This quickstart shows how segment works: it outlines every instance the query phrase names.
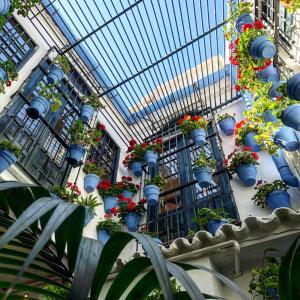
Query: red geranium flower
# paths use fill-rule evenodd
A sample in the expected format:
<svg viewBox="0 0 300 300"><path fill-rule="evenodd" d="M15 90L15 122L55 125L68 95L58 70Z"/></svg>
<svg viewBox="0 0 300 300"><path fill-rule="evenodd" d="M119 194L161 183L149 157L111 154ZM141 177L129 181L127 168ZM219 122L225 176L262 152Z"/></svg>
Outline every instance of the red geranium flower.
<svg viewBox="0 0 300 300"><path fill-rule="evenodd" d="M134 210L135 207L135 203L131 201L129 202L128 203L128 210Z"/></svg>
<svg viewBox="0 0 300 300"><path fill-rule="evenodd" d="M257 29L263 29L264 27L263 23L259 20L256 20L254 23L254 28Z"/></svg>
<svg viewBox="0 0 300 300"><path fill-rule="evenodd" d="M257 153L253 152L251 154L254 159L257 160L259 159L259 157Z"/></svg>
<svg viewBox="0 0 300 300"><path fill-rule="evenodd" d="M245 24L243 27L242 31L245 32L248 28L249 30L253 28L254 27L250 24Z"/></svg>
<svg viewBox="0 0 300 300"><path fill-rule="evenodd" d="M142 143L141 146L142 148L146 148L149 144L145 142L146 143Z"/></svg>
<svg viewBox="0 0 300 300"><path fill-rule="evenodd" d="M241 150L244 151L252 151L252 148L248 146L246 146Z"/></svg>
<svg viewBox="0 0 300 300"><path fill-rule="evenodd" d="M130 146L135 146L137 143L137 141L133 139L132 138L129 142Z"/></svg>
<svg viewBox="0 0 300 300"><path fill-rule="evenodd" d="M105 128L107 127L103 124L99 123L98 125L98 129L103 130L107 129Z"/></svg>
<svg viewBox="0 0 300 300"><path fill-rule="evenodd" d="M241 87L239 85L235 85L235 87L234 87L237 92L241 90Z"/></svg>
<svg viewBox="0 0 300 300"><path fill-rule="evenodd" d="M239 41L239 38L237 38L234 42L235 45L238 45Z"/></svg>
<svg viewBox="0 0 300 300"><path fill-rule="evenodd" d="M6 82L6 86L9 87L12 85L12 81L11 80L7 80Z"/></svg>
<svg viewBox="0 0 300 300"><path fill-rule="evenodd" d="M228 159L225 159L224 162L224 163L227 167L228 163Z"/></svg>
<svg viewBox="0 0 300 300"><path fill-rule="evenodd" d="M201 118L201 116L193 116L190 118L194 121L199 121Z"/></svg>
<svg viewBox="0 0 300 300"><path fill-rule="evenodd" d="M111 208L111 214L116 215L118 211L116 207L112 207L114 208Z"/></svg>

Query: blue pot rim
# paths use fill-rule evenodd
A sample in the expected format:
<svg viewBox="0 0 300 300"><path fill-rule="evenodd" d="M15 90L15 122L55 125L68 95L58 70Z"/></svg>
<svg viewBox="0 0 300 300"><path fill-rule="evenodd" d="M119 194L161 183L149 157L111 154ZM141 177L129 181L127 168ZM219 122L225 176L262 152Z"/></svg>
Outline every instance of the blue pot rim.
<svg viewBox="0 0 300 300"><path fill-rule="evenodd" d="M234 120L235 121L236 121L234 117L232 116L226 116L228 117L221 119L223 120L218 121L218 125L219 124L224 121L230 119Z"/></svg>

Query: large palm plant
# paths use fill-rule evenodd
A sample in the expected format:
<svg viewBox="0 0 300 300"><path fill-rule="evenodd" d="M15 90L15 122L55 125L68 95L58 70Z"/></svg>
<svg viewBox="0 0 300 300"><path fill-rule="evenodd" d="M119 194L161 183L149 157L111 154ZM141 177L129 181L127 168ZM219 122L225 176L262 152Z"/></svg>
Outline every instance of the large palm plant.
<svg viewBox="0 0 300 300"><path fill-rule="evenodd" d="M84 207L57 199L50 198L50 192L43 188L15 182L0 182L0 228L1 232L0 247L0 284L2 299L23 299L20 293L29 292L33 295L31 299L42 295L58 299L84 300L89 298L93 300L98 299L101 293L101 299L144 299L155 289L160 288L164 299L224 299L203 294L187 272L188 270L199 269L212 273L227 285L238 293L241 299L249 299L247 295L232 282L220 274L204 267L179 263L172 263L165 260L161 251L149 236L135 233L117 233L103 246L99 241L88 238L82 237L84 222ZM117 275L105 295L103 288L120 253L133 238L141 243L149 258L141 257L133 259L126 264ZM62 296L43 288L46 283L65 290L68 297ZM173 293L170 282L170 277L175 277L185 291ZM55 244L50 240L53 235L55 236ZM9 214L15 216L16 220L8 216Z"/></svg>

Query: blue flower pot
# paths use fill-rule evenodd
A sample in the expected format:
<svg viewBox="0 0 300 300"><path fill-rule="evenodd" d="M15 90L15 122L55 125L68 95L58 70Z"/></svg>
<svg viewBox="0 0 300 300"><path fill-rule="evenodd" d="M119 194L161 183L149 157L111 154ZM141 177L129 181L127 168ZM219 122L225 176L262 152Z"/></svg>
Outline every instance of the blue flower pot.
<svg viewBox="0 0 300 300"><path fill-rule="evenodd" d="M253 25L254 23L252 18L249 14L245 13L242 14L237 18L236 23L236 28L239 33L242 33L243 29L243 27L245 24L249 24Z"/></svg>
<svg viewBox="0 0 300 300"><path fill-rule="evenodd" d="M277 120L276 116L273 115L271 110L268 110L264 113L263 118L265 122L273 122L277 121Z"/></svg>
<svg viewBox="0 0 300 300"><path fill-rule="evenodd" d="M245 186L252 186L256 183L256 179L257 171L256 166L255 166L251 164L241 164L237 169L237 174L238 176Z"/></svg>
<svg viewBox="0 0 300 300"><path fill-rule="evenodd" d="M140 162L133 162L130 167L131 167L131 169L133 172L134 176L139 177L142 175L142 163Z"/></svg>
<svg viewBox="0 0 300 300"><path fill-rule="evenodd" d="M53 64L50 68L48 73L47 78L48 83L52 84L54 83L58 83L63 79L64 75L64 74L63 70L59 67L57 65Z"/></svg>
<svg viewBox="0 0 300 300"><path fill-rule="evenodd" d="M149 150L147 151L146 151L144 155L144 159L146 163L149 167L155 167L157 162L158 156L158 154L156 152Z"/></svg>
<svg viewBox="0 0 300 300"><path fill-rule="evenodd" d="M17 157L11 152L5 149L0 149L0 173L1 173L8 168L17 161Z"/></svg>
<svg viewBox="0 0 300 300"><path fill-rule="evenodd" d="M277 190L268 194L267 199L266 197L266 202L269 208L274 209L282 207L286 207L291 208L290 199L290 195L286 192L281 190Z"/></svg>
<svg viewBox="0 0 300 300"><path fill-rule="evenodd" d="M91 193L95 190L97 186L100 182L100 177L95 174L89 173L91 174L87 174L84 178L84 188L87 193Z"/></svg>
<svg viewBox="0 0 300 300"><path fill-rule="evenodd" d="M129 232L135 232L137 231L137 227L139 223L140 217L140 215L138 213L134 212L129 212L124 216L124 220Z"/></svg>
<svg viewBox="0 0 300 300"><path fill-rule="evenodd" d="M228 223L228 221L224 219L220 220L216 220L210 219L212 220L209 220L207 224L208 230L212 235L215 235L216 231L218 230L221 225Z"/></svg>
<svg viewBox="0 0 300 300"><path fill-rule="evenodd" d="M274 83L273 84L269 90L269 93L268 94L270 98L275 98L279 96L282 96L282 94L278 92L277 93L277 88L283 84L285 82L283 81L279 81Z"/></svg>
<svg viewBox="0 0 300 300"><path fill-rule="evenodd" d="M122 191L121 195L125 198L127 198L132 199L134 195L134 193L130 191L126 190Z"/></svg>
<svg viewBox="0 0 300 300"><path fill-rule="evenodd" d="M106 243L110 238L110 236L107 230L105 229L101 229L97 231L97 237L100 242L104 245L106 244Z"/></svg>
<svg viewBox="0 0 300 300"><path fill-rule="evenodd" d="M276 133L274 137L274 143L280 147L283 148L288 151L293 152L291 151L296 151L299 147L299 141L297 136L295 132L292 128L284 126L282 126Z"/></svg>
<svg viewBox="0 0 300 300"><path fill-rule="evenodd" d="M250 133L246 134L244 137L243 142L244 140L244 145L250 147L251 147L252 151L255 152L259 152L261 149L261 145L258 145L254 138L254 136L257 134L253 132Z"/></svg>
<svg viewBox="0 0 300 300"><path fill-rule="evenodd" d="M223 133L229 136L233 135L235 127L236 122L234 118L229 117L219 122L219 126Z"/></svg>
<svg viewBox="0 0 300 300"><path fill-rule="evenodd" d="M158 186L154 185L146 185L144 188L144 195L148 202L150 206L153 206L157 204L158 202L160 192L160 188Z"/></svg>
<svg viewBox="0 0 300 300"><path fill-rule="evenodd" d="M83 146L74 144L69 146L69 155L67 159L67 160L71 165L75 165L79 164L79 163L83 158L85 153L85 149Z"/></svg>
<svg viewBox="0 0 300 300"><path fill-rule="evenodd" d="M4 16L9 12L11 4L11 1L9 0L1 0L0 3L0 13L3 17Z"/></svg>
<svg viewBox="0 0 300 300"><path fill-rule="evenodd" d="M118 199L116 197L110 196L106 196L108 197L105 197L103 201L104 201L104 209L105 213L111 214L109 213L111 213L111 209L114 207L116 207L118 203Z"/></svg>
<svg viewBox="0 0 300 300"><path fill-rule="evenodd" d="M268 39L268 36L264 35L256 38L253 40L250 46L250 53L254 58L259 59L268 59L273 58L276 53L276 48L273 42Z"/></svg>
<svg viewBox="0 0 300 300"><path fill-rule="evenodd" d="M85 215L84 226L86 226L95 216L95 212L89 212L89 210L86 206L85 209Z"/></svg>
<svg viewBox="0 0 300 300"><path fill-rule="evenodd" d="M0 68L0 79L3 79L1 80L6 81L7 79L7 75L6 71L2 68Z"/></svg>
<svg viewBox="0 0 300 300"><path fill-rule="evenodd" d="M287 80L287 92L289 96L291 99L295 99L299 101L300 101L300 73L298 73L294 75L294 76Z"/></svg>
<svg viewBox="0 0 300 300"><path fill-rule="evenodd" d="M49 101L43 97L40 96L36 96L32 98L29 109L28 107L26 111L26 112L29 117L33 119L37 119L41 116L43 116L49 111L50 107L50 101Z"/></svg>
<svg viewBox="0 0 300 300"><path fill-rule="evenodd" d="M206 188L211 184L212 178L212 170L209 168L204 168L198 167L198 168L193 169L194 175L198 183L201 188Z"/></svg>
<svg viewBox="0 0 300 300"><path fill-rule="evenodd" d="M81 109L80 116L81 120L85 123L88 123L92 118L94 114L94 110L92 106L88 105L83 105Z"/></svg>
<svg viewBox="0 0 300 300"><path fill-rule="evenodd" d="M277 67L274 67L272 63L271 65L270 65L264 69L258 72L257 71L257 76L260 81L265 82L271 82L275 83L279 81L280 79L280 75Z"/></svg>
<svg viewBox="0 0 300 300"><path fill-rule="evenodd" d="M197 146L204 146L204 145L206 141L206 133L204 129L195 129L191 131L190 135L193 141L196 145Z"/></svg>
<svg viewBox="0 0 300 300"><path fill-rule="evenodd" d="M293 104L283 111L283 112L281 116L281 121L282 119L283 124L294 129L298 131L300 131L300 104Z"/></svg>

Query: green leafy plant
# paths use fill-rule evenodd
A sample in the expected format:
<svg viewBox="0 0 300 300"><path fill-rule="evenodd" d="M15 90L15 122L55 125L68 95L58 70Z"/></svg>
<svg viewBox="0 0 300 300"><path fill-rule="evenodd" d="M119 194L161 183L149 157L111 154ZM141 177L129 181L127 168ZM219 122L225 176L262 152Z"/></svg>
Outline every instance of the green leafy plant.
<svg viewBox="0 0 300 300"><path fill-rule="evenodd" d="M117 186L123 191L126 190L131 192L135 194L137 193L140 188L140 186L136 184L132 183L132 177L130 176L124 176L123 175L122 180L123 181L117 182Z"/></svg>
<svg viewBox="0 0 300 300"><path fill-rule="evenodd" d="M110 235L114 234L114 233L122 231L122 225L119 220L117 220L113 219L111 215L105 215L104 218L106 219L98 221L97 230L99 230L103 229L107 230Z"/></svg>
<svg viewBox="0 0 300 300"><path fill-rule="evenodd" d="M152 290L150 294L144 299L146 300L162 300L164 299L162 290L161 288L157 288L157 289ZM181 287L180 286L177 282L176 278L174 278L170 280L171 284L172 292L175 294L180 292L181 291Z"/></svg>
<svg viewBox="0 0 300 300"><path fill-rule="evenodd" d="M209 156L204 152L206 151L202 151L198 154L197 158L194 163L193 169L198 168L209 168L214 169L216 165L216 161L210 156Z"/></svg>
<svg viewBox="0 0 300 300"><path fill-rule="evenodd" d="M244 147L241 151L237 149L236 149L231 153L229 154L227 159L224 160L224 164L228 167L228 169L232 174L236 172L238 167L245 164L257 165L260 164L256 161L260 158L259 157L256 152L252 152L250 147Z"/></svg>
<svg viewBox="0 0 300 300"><path fill-rule="evenodd" d="M85 197L82 196L80 197L75 201L74 201L76 204L84 206L88 208L88 212L92 217L95 213L95 211L96 207L100 205L98 198L92 195L89 195Z"/></svg>
<svg viewBox="0 0 300 300"><path fill-rule="evenodd" d="M44 289L53 293L56 295L62 296L63 297L67 297L69 293L68 289L60 287L53 285L47 284L49 285L44 286ZM55 296L47 296L43 299L48 300L57 300L57 297ZM72 284L68 283L66 285L69 289L71 285Z"/></svg>
<svg viewBox="0 0 300 300"><path fill-rule="evenodd" d="M54 64L61 68L64 72L65 73L69 73L71 70L71 66L67 58L63 55L57 55L54 60Z"/></svg>
<svg viewBox="0 0 300 300"><path fill-rule="evenodd" d="M88 130L84 123L80 120L79 119L74 121L68 132L69 132L72 145L73 144L74 144L85 146L94 146L96 147L99 142L102 135L102 131L97 128L93 128Z"/></svg>
<svg viewBox="0 0 300 300"><path fill-rule="evenodd" d="M114 210L112 210L112 214L117 215L119 219L120 217L121 223L125 224L124 218L128 213L132 213L133 212L139 214L140 216L144 215L147 210L146 209L144 205L148 202L144 199L141 199L140 201L136 203L130 199L129 198L125 198L121 195L119 195L118 200L118 208Z"/></svg>
<svg viewBox="0 0 300 300"><path fill-rule="evenodd" d="M85 97L84 100L84 104L92 106L95 110L104 109L105 107L105 105L103 105L97 94L93 93L90 95Z"/></svg>
<svg viewBox="0 0 300 300"><path fill-rule="evenodd" d="M108 180L103 180L97 187L98 190L100 195L104 197L104 198L109 196L118 197L118 196L121 192L122 191L119 187L117 183L113 183L113 184L107 179Z"/></svg>
<svg viewBox="0 0 300 300"><path fill-rule="evenodd" d="M13 60L9 59L8 60L4 62L0 62L0 68L4 70L6 73L7 79L5 80L4 81L1 77L0 80L0 94L5 92L5 86L9 87L12 83L12 81L14 81L18 79L17 65L16 64Z"/></svg>
<svg viewBox="0 0 300 300"><path fill-rule="evenodd" d="M223 120L229 118L231 118L235 120L236 113L231 114L227 113L223 113L225 114L217 115L217 122L219 123Z"/></svg>
<svg viewBox="0 0 300 300"><path fill-rule="evenodd" d="M222 208L211 209L207 208L202 208L197 210L196 216L192 220L193 222L199 225L201 230L206 230L206 232L208 228L207 225L210 220L212 220L219 221L225 218L228 222L233 224L237 222L236 220L228 218L231 215Z"/></svg>
<svg viewBox="0 0 300 300"><path fill-rule="evenodd" d="M39 89L38 90L39 95L51 102L51 110L54 112L58 111L62 104L61 100L61 96L62 96L57 90L57 85L56 83L50 84L45 84L41 82L38 85Z"/></svg>
<svg viewBox="0 0 300 300"><path fill-rule="evenodd" d="M164 178L158 175L155 176L144 180L144 185L155 185L159 187L161 188L159 189L163 189L163 188L166 182Z"/></svg>
<svg viewBox="0 0 300 300"><path fill-rule="evenodd" d="M137 141L133 139L129 141L129 146L127 150L127 154L128 153L125 157L123 161L123 165L126 167L130 168L132 163L137 162L142 162L144 159L144 155L146 151L145 148L143 148L141 144L137 144Z"/></svg>
<svg viewBox="0 0 300 300"><path fill-rule="evenodd" d="M261 295L264 300L273 300L275 295L271 295L269 291L272 289L278 296L279 284L279 273L282 260L283 259L265 255L269 251L277 251L272 249L268 249L264 252L263 267L261 268L256 268L252 269L252 278L249 284L249 292L255 297Z"/></svg>
<svg viewBox="0 0 300 300"><path fill-rule="evenodd" d="M20 156L20 148L18 147L14 144L8 140L5 140L0 142L0 149L5 150L7 150L12 153L17 157L17 160Z"/></svg>
<svg viewBox="0 0 300 300"><path fill-rule="evenodd" d="M106 170L103 168L99 167L98 168L95 160L87 160L84 165L83 170L86 174L90 174L91 173L96 175L100 177L100 178L104 178L107 177L107 170Z"/></svg>
<svg viewBox="0 0 300 300"><path fill-rule="evenodd" d="M251 2L245 1L239 2L233 1L229 1L227 2L228 8L228 12L229 10L228 16L226 20L227 21L225 26L223 26L224 33L225 37L228 41L230 41L237 35L236 24L236 20L240 15L245 13L250 14L253 8L253 3Z"/></svg>
<svg viewBox="0 0 300 300"><path fill-rule="evenodd" d="M150 143L146 143L146 142L141 144L141 147L145 149L145 151L153 151L157 153L161 153L163 149L163 139L161 138L159 138Z"/></svg>
<svg viewBox="0 0 300 300"><path fill-rule="evenodd" d="M274 191L279 190L286 191L288 190L288 186L281 180L276 180L271 183L267 183L267 181L265 181L259 180L255 186L255 190L257 190L256 194L252 197L252 199L255 203L255 204L264 208L266 205L266 199L269 194Z"/></svg>
<svg viewBox="0 0 300 300"><path fill-rule="evenodd" d="M36 5L36 4L40 4L41 0L12 0L11 4L10 13L14 12L16 10L18 15L22 15L23 17L27 17L30 9Z"/></svg>
<svg viewBox="0 0 300 300"><path fill-rule="evenodd" d="M0 187L0 201L1 213L0 224L4 231L0 239L0 250L4 250L12 259L5 259L0 268L1 277L6 279L1 282L2 288L0 294L3 299L14 297L27 291L30 297L39 299L43 296L52 296L56 299L70 299L74 300L85 299L96 300L100 297L107 299L145 299L154 289L162 288L164 299L202 299L204 295L186 270L202 270L216 276L231 289L236 291L242 300L249 300L248 296L234 283L213 270L203 267L167 261L164 257L162 251L150 237L136 233L117 232L108 241L104 247L99 241L82 236L83 234L85 212L84 207L58 199L49 199L49 191L39 186L32 186L15 182L1 182ZM125 250L128 243L136 240L140 243L151 259L144 257L137 257L130 260L112 280L109 276L120 254ZM43 286L50 284L68 290L68 296L61 296L57 294L36 286L36 279ZM172 291L170 278L176 278L185 291L179 294ZM18 242L18 248L11 249L10 242ZM20 217L16 220L8 216L8 212ZM111 280L111 284L107 289L106 280ZM6 272L8 268L12 276L8 277ZM54 234L56 243L50 240ZM68 250L68 255L64 255L66 246ZM21 253L23 259L19 258Z"/></svg>
<svg viewBox="0 0 300 300"><path fill-rule="evenodd" d="M244 144L244 138L247 134L252 133L257 133L259 125L258 123L254 123L245 119L237 123L234 132L236 136L235 143L238 147L239 146Z"/></svg>
<svg viewBox="0 0 300 300"><path fill-rule="evenodd" d="M190 134L191 131L195 129L206 129L208 124L208 121L202 116L195 116L185 115L183 118L179 119L178 123L180 128L181 132L186 135Z"/></svg>

